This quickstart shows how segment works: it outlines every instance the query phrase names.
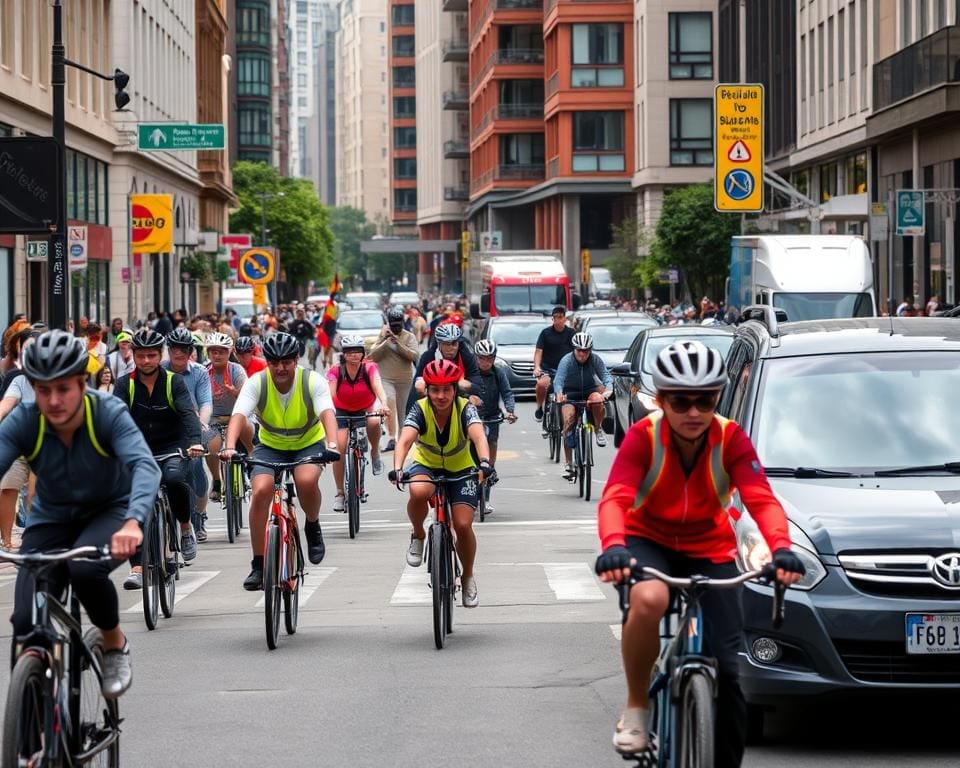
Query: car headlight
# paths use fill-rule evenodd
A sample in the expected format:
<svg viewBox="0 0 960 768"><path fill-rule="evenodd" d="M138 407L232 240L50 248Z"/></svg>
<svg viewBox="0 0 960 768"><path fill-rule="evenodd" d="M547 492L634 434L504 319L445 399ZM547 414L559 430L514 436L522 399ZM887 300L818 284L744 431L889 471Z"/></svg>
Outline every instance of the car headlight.
<svg viewBox="0 0 960 768"><path fill-rule="evenodd" d="M736 524L737 554L737 564L741 572L761 568L770 562L772 557L770 550L756 523L749 513L745 512ZM802 530L791 522L788 527L792 543L791 548L804 565L806 572L802 579L791 587L805 591L812 589L826 577L828 572L816 553L816 548Z"/></svg>

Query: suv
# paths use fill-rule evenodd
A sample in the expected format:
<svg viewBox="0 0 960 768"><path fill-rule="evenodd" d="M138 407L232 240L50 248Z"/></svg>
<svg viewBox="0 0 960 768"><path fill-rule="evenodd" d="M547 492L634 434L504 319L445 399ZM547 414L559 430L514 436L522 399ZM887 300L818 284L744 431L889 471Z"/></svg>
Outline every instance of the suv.
<svg viewBox="0 0 960 768"><path fill-rule="evenodd" d="M498 346L495 364L505 368L510 386L515 395L530 395L535 392L536 380L533 376L533 362L536 345L540 332L551 323L541 315L503 315L488 318L479 339L492 339Z"/></svg>
<svg viewBox="0 0 960 768"><path fill-rule="evenodd" d="M721 398L719 412L741 424L753 441L774 490L787 512L793 546L807 568L805 578L787 593L786 619L780 631L770 629L770 588L749 584L744 590L744 644L740 660L741 684L753 711L752 729L762 728L763 706L791 697L833 693L953 689L960 683L960 414L955 397L960 388L960 328L955 321L923 318L856 318L779 324L767 309L750 308L764 319L744 322L737 330L727 359L730 381ZM741 569L755 567L770 555L754 522L734 498L738 559Z"/></svg>

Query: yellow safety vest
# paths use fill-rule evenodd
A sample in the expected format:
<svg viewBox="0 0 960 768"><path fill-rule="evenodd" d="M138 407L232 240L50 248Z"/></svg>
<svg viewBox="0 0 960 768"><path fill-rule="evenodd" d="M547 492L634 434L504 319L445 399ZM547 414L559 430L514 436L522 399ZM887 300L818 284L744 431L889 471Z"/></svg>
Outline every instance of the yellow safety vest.
<svg viewBox="0 0 960 768"><path fill-rule="evenodd" d="M470 450L470 441L462 426L462 411L469 403L465 398L457 397L450 418L448 445L441 447L438 440L436 419L427 397L417 401L425 416L426 432L420 436L412 451L412 459L420 465L433 469L441 469L454 473L459 473L476 466Z"/></svg>
<svg viewBox="0 0 960 768"><path fill-rule="evenodd" d="M98 454L104 457L110 457L110 454L103 448L96 435L94 426L93 405L93 396L89 394L84 394L85 421L90 441L92 445ZM33 449L29 455L25 457L28 462L32 461L39 455L42 448L46 424L45 418L41 413L39 416L39 429L36 441Z"/></svg>
<svg viewBox="0 0 960 768"><path fill-rule="evenodd" d="M165 384L166 398L171 410L177 411L172 392L173 380L173 372L161 368L164 372L166 376ZM128 391L129 407L132 409L134 403L135 393L135 386L134 382L135 370L128 376Z"/></svg>
<svg viewBox="0 0 960 768"><path fill-rule="evenodd" d="M309 380L311 373L298 365L292 387L294 391L286 407L282 405L279 393L268 370L258 373L262 378L257 409L257 414L260 425L259 439L264 445L278 450L289 451L301 450L324 440L325 432L319 416L316 412L309 390Z"/></svg>

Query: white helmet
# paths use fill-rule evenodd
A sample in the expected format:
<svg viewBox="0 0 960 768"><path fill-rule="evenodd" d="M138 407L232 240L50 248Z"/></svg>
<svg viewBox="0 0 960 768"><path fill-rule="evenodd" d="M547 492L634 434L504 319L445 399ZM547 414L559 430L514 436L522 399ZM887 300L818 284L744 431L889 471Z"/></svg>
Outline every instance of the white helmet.
<svg viewBox="0 0 960 768"><path fill-rule="evenodd" d="M233 349L234 345L234 341L232 337L227 334L216 332L207 335L205 339L205 344L206 348L215 347L227 349Z"/></svg>
<svg viewBox="0 0 960 768"><path fill-rule="evenodd" d="M497 348L495 341L491 339L484 339L477 342L475 346L475 355L484 357L491 356L495 356Z"/></svg>
<svg viewBox="0 0 960 768"><path fill-rule="evenodd" d="M340 340L340 347L342 351L346 351L348 349L356 349L365 350L365 346L363 338L360 335L343 335Z"/></svg>
<svg viewBox="0 0 960 768"><path fill-rule="evenodd" d="M434 335L435 339L439 343L456 342L460 340L462 336L462 331L460 327L452 323L442 323L435 328Z"/></svg>
<svg viewBox="0 0 960 768"><path fill-rule="evenodd" d="M579 332L574 334L571 340L573 348L576 350L590 350L593 346L593 340L592 335L586 332Z"/></svg>
<svg viewBox="0 0 960 768"><path fill-rule="evenodd" d="M700 341L676 341L665 348L658 354L653 373L653 384L659 390L694 389L718 389L723 387L727 380L725 365L722 355L716 350L709 348Z"/></svg>

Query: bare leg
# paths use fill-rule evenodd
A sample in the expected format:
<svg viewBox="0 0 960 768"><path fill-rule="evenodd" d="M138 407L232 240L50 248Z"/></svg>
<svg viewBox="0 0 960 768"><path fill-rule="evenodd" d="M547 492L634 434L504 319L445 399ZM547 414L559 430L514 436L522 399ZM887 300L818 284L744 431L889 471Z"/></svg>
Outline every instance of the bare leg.
<svg viewBox="0 0 960 768"><path fill-rule="evenodd" d="M659 622L668 609L669 593L666 585L658 581L641 581L632 587L630 594L630 611L622 632L621 649L628 691L626 707L649 709L648 694L651 670L660 650Z"/></svg>

